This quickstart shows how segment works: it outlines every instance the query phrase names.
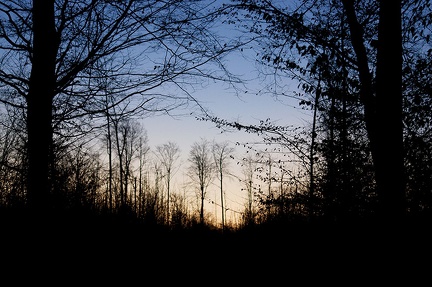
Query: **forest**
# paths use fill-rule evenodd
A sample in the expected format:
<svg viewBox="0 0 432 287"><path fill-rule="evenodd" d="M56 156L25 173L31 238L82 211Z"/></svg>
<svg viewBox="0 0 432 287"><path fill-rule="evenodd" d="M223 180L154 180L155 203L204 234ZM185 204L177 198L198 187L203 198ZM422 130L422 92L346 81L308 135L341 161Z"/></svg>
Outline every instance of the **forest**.
<svg viewBox="0 0 432 287"><path fill-rule="evenodd" d="M432 8L429 0L293 0L289 1L253 0L212 1L176 0L169 1L143 0L7 0L0 3L0 226L1 231L19 229L27 235L36 230L47 232L63 231L76 236L82 231L112 235L118 233L157 239L171 237L193 240L247 240L250 236L286 240L288 234L298 234L305 240L309 235L349 228L358 235L367 229L380 232L418 227L415 232L426 232L432 218L432 45ZM263 140L262 150L249 146L254 155L240 160L244 171L241 180L246 199L239 220L233 221L226 217L224 198L229 191L222 188L227 174L227 163L233 156L230 145L203 140L190 148L188 172L192 184L188 187L195 196L192 201L171 184L179 153L178 146L167 136L167 143L150 149L146 135L138 121L159 113L168 113L188 104L200 112L197 121L208 121L221 130L256 134ZM205 109L193 91L209 82L227 85L235 91L244 84L243 80L227 68L224 59L235 53L240 55L247 51L266 83L261 92L268 97L291 98L313 115L309 126L301 128L274 124L271 118L263 119L257 124L226 119ZM216 220L205 210L206 194L210 181L220 185L221 218ZM297 83L295 89L286 87L284 78Z"/></svg>

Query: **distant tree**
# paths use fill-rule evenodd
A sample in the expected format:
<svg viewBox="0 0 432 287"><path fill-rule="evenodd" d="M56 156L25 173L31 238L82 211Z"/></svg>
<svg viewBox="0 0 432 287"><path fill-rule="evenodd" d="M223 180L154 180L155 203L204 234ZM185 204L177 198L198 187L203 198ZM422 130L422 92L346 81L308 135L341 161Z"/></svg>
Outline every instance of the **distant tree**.
<svg viewBox="0 0 432 287"><path fill-rule="evenodd" d="M103 184L102 175L102 163L100 159L100 155L89 147L83 143L75 149L69 149L67 153L56 161L56 174L54 183L55 189L54 195L56 202L61 203L61 208L70 210L73 209L77 210L96 211L104 205L100 198L101 192L100 188Z"/></svg>
<svg viewBox="0 0 432 287"><path fill-rule="evenodd" d="M172 221L171 219L170 226L174 229L179 229L183 228L188 227L189 222L188 208L186 199L187 198L182 195L177 193L173 193L172 196L172 204L173 206L171 214Z"/></svg>
<svg viewBox="0 0 432 287"><path fill-rule="evenodd" d="M25 179L26 154L25 153L25 135L22 126L22 121L15 115L16 109L7 109L0 117L0 205L5 206L14 206L23 205L25 202L25 188L26 184Z"/></svg>
<svg viewBox="0 0 432 287"><path fill-rule="evenodd" d="M257 162L251 155L247 155L243 160L242 165L242 171L244 178L243 179L247 196L246 206L244 214L244 223L248 226L254 225L256 223L255 220L256 215L255 211L254 194L255 196L254 179L255 173L257 170Z"/></svg>
<svg viewBox="0 0 432 287"><path fill-rule="evenodd" d="M164 178L167 191L167 202L166 207L168 224L170 224L170 209L171 183L174 175L177 170L175 164L178 159L179 159L180 155L180 147L175 143L170 141L166 143L158 146L157 145L155 154L157 158L160 163L160 165L163 170L163 178Z"/></svg>
<svg viewBox="0 0 432 287"><path fill-rule="evenodd" d="M212 31L215 15L209 12L207 3L199 1L139 1L135 0L119 1L67 1L39 0L29 1L1 1L0 9L0 86L3 103L26 111L28 150L28 166L27 187L28 203L40 211L48 210L50 203L50 186L49 166L52 161L53 135L68 132L83 133L96 127L98 119L106 117L106 92L112 97L111 106L133 103L124 113L167 111L194 99L188 94L188 84L199 83L199 78L233 81L224 68L220 57L235 47L238 43L219 41Z"/></svg>
<svg viewBox="0 0 432 287"><path fill-rule="evenodd" d="M138 155L140 140L145 132L142 127L138 122L130 120L123 120L121 119L112 121L112 129L113 131L111 135L113 138L111 141L115 146L114 150L118 160L119 190L119 207L121 211L128 207L129 210L131 200L129 195L130 191L129 184L132 177L132 162Z"/></svg>
<svg viewBox="0 0 432 287"><path fill-rule="evenodd" d="M221 209L222 223L222 230L225 231L225 218L224 191L223 187L224 181L224 175L229 173L228 165L229 163L228 161L234 152L234 148L230 147L229 146L228 142L218 143L213 141L212 147L212 151L215 167L215 171L216 175L219 180L220 188Z"/></svg>
<svg viewBox="0 0 432 287"><path fill-rule="evenodd" d="M147 160L150 149L148 142L147 133L139 138L138 159L139 163L138 164L138 186L135 188L138 188L138 202L134 203L137 208L136 212L139 218L144 211L142 210L143 204L142 204L145 196L144 191L148 189L149 184L148 179L145 175Z"/></svg>
<svg viewBox="0 0 432 287"><path fill-rule="evenodd" d="M200 224L204 226L204 204L207 192L207 189L213 179L214 173L214 162L212 156L211 143L207 140L202 138L199 142L194 142L191 148L189 155L189 160L190 164L188 170L188 175L191 180L193 185L197 187L199 191L200 207Z"/></svg>

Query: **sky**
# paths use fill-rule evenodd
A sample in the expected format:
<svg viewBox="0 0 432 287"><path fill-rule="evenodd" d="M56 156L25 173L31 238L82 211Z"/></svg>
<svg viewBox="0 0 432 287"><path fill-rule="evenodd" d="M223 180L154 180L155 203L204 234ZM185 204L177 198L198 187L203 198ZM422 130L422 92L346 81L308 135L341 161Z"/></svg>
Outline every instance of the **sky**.
<svg viewBox="0 0 432 287"><path fill-rule="evenodd" d="M305 111L299 106L298 101L292 98L278 98L271 95L258 94L257 91L262 90L266 83L256 69L255 53L252 48L248 56L247 48L242 53L248 57L243 57L238 54L234 54L225 59L228 70L246 80L244 90L238 94L233 90L220 83L215 83L193 92L192 96L214 116L229 121L237 121L244 124L258 124L260 120L269 119L277 125L287 126L291 125L298 126L309 125L310 111ZM149 148L154 152L156 147L169 141L177 143L180 148L181 156L177 164L179 168L173 180L173 190L183 190L187 177L185 173L189 165L188 158L190 150L193 144L203 139L220 143L227 142L234 150L235 159L229 163L230 170L239 177L243 177L241 169L237 163L247 150L241 145L236 145L236 142L243 143L262 142L262 139L255 134L245 133L244 131L224 132L213 123L208 121L200 121L196 119L199 111L191 109L178 111L183 116L155 115L142 119L142 124L147 134ZM246 203L247 196L243 190L244 185L234 178L225 180L224 186L226 203L225 207L233 212L227 212L227 217L240 215ZM213 184L208 187L207 194L206 210L214 214L216 220L220 222L220 188L215 180ZM297 83L292 82L288 79L282 79L277 83L285 86L284 92L290 94L297 89ZM195 195L187 194L188 200ZM231 31L227 30L223 32L228 35ZM191 188L185 188L190 192Z"/></svg>
<svg viewBox="0 0 432 287"><path fill-rule="evenodd" d="M172 141L178 144L182 155L177 163L179 168L173 180L174 184L172 190L185 190L184 186L188 179L185 173L189 165L188 158L190 150L194 142L198 142L203 138L220 143L228 142L229 146L234 148L235 160L229 162L230 171L240 177L243 177L241 169L237 162L247 150L241 145L236 145L236 142L243 143L262 142L262 138L255 134L245 133L244 131L224 132L213 123L208 121L200 121L195 118L195 110L185 115L176 117L165 115L153 116L142 119L142 124L147 133L150 149L154 151L156 146ZM253 92L243 93L237 96L233 91L216 84L196 92L193 96L215 116L230 121L234 120L246 124L258 124L260 120L269 119L279 125L288 125L301 126L308 125L311 112L303 110L295 99L282 99L273 97L269 95L258 95ZM247 201L247 193L241 189L245 187L239 180L232 177L226 179L224 184L225 196L225 207L229 209L226 214L227 218L237 223ZM209 187L207 191L207 200L205 204L205 209L216 218L217 222L221 222L220 189L216 179ZM254 64L240 58L232 58L232 64L243 69L246 74L254 70ZM248 83L251 91L258 89L260 84L257 79ZM194 198L192 189L188 186L188 199ZM297 86L293 84L293 89Z"/></svg>

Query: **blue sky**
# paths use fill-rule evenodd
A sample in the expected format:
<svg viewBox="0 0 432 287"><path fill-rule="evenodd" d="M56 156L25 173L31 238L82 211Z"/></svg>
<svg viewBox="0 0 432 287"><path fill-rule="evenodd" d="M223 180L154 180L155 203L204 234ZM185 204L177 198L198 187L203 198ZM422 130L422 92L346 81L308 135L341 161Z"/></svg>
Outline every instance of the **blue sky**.
<svg viewBox="0 0 432 287"><path fill-rule="evenodd" d="M310 112L302 110L298 104L298 100L291 98L277 98L269 94L262 94L257 91L265 91L265 85L272 84L273 78L264 79L257 71L254 58L256 54L254 49L244 49L242 53L233 54L225 59L226 66L230 72L240 76L245 81L241 92L237 93L234 89L227 88L227 84L219 83L213 83L194 91L190 94L215 116L230 121L238 121L244 124L258 124L260 120L264 120L268 118L277 125L285 125L304 126L309 124ZM180 168L176 175L174 190L181 190L185 179L185 170L189 166L188 159L189 152L194 142L199 142L202 137L210 141L223 142L227 141L235 150L236 159L241 158L246 151L242 146L236 146L235 143L260 142L261 138L254 134L249 134L242 131L221 133L221 129L217 128L214 123L196 120L195 116L199 116L199 111L191 107L190 109L173 111L173 114L182 114L182 116L174 117L163 115L147 117L141 121L147 133L150 148L154 151L156 146L171 141L177 143L181 149ZM241 211L247 197L242 192L243 185L238 183L238 179L226 180L226 190L227 208ZM278 85L284 86L283 91L290 96L297 90L297 83L293 82L286 78L279 78ZM218 202L219 187L215 184L208 187L208 200ZM241 170L234 160L230 164L233 173L241 177ZM206 207L211 213L214 207L217 214L217 204L208 203ZM236 34L224 29L224 35L232 37Z"/></svg>
<svg viewBox="0 0 432 287"><path fill-rule="evenodd" d="M290 125L301 126L308 125L310 116L309 112L301 109L295 99L280 99L267 95L258 95L253 92L263 84L258 80L249 81L250 92L236 95L233 90L226 89L221 85L215 84L196 92L192 95L215 116L231 121L236 120L246 124L258 124L259 120L270 119L279 125ZM191 146L202 138L212 141L221 142L228 141L231 147L235 148L236 159L241 158L247 150L239 146L235 146L236 141L242 143L263 140L255 134L249 134L242 131L221 133L221 129L217 128L214 123L196 120L194 114L186 116L172 117L165 115L146 118L142 122L148 136L150 149L154 150L156 146L171 141L177 143L181 150L180 168L175 177L173 190L182 190L185 179L185 169L189 166L188 157ZM226 207L236 211L243 211L247 196L241 188L245 187L234 178L226 181ZM220 221L219 200L219 188L216 182L208 188L208 202L206 202L206 209L213 213L217 220ZM246 73L250 73L254 68L254 64L239 58L234 60L236 67L242 67ZM241 170L234 160L229 164L233 173L242 176ZM229 212L226 217L239 215L235 212ZM286 87L294 89L297 85L293 84ZM194 197L190 193L187 197ZM191 113L197 112L190 109ZM178 111L182 114L186 111Z"/></svg>

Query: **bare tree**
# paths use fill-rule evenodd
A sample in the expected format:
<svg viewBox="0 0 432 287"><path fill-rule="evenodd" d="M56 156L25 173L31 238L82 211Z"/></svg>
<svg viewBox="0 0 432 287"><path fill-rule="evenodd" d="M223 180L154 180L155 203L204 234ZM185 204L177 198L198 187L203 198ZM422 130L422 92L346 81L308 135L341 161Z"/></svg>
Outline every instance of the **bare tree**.
<svg viewBox="0 0 432 287"><path fill-rule="evenodd" d="M23 153L25 146L23 131L20 127L19 120L13 113L17 111L13 109L11 110L6 110L4 115L0 115L0 204L6 206L25 202L25 196L24 192L25 188L25 178L24 169L26 162L25 153Z"/></svg>
<svg viewBox="0 0 432 287"><path fill-rule="evenodd" d="M96 208L102 204L99 200L99 193L102 182L101 176L102 166L99 153L92 151L91 147L85 145L83 142L82 144L69 152L57 160L56 165L56 181L54 183L56 187L56 196L66 202L66 207L69 208L91 210Z"/></svg>
<svg viewBox="0 0 432 287"><path fill-rule="evenodd" d="M253 225L255 222L254 194L254 176L257 169L257 162L249 153L243 160L242 166L242 170L244 177L245 188L247 193L247 199L245 212L244 216L244 220L246 225Z"/></svg>
<svg viewBox="0 0 432 287"><path fill-rule="evenodd" d="M137 204L136 202L135 205L136 207L138 203L138 206L136 212L140 218L143 211L142 208L143 206L142 201L144 197L144 187L148 186L147 177L143 176L144 174L144 170L146 163L147 156L150 150L150 148L147 143L148 143L147 133L146 135L142 135L139 139L139 151L138 178L138 196L139 200Z"/></svg>
<svg viewBox="0 0 432 287"><path fill-rule="evenodd" d="M173 142L169 142L164 144L156 146L156 155L163 169L165 182L167 190L167 216L168 224L170 224L170 200L171 182L174 175L175 175L176 169L175 163L179 159L180 155L180 150L179 145Z"/></svg>
<svg viewBox="0 0 432 287"><path fill-rule="evenodd" d="M131 178L132 166L132 160L137 157L137 154L139 150L139 141L144 131L138 122L130 120L112 120L112 134L113 140L110 141L115 144L115 150L117 157L119 170L120 206L121 210L128 206L129 200L129 182Z"/></svg>
<svg viewBox="0 0 432 287"><path fill-rule="evenodd" d="M0 9L0 88L9 93L2 93L2 103L26 110L28 141L28 199L30 204L44 211L49 204L50 185L49 166L53 135L68 132L84 133L95 128L98 119L105 118L107 108L104 101L109 85L109 94L113 100L111 106L122 105L129 106L123 113L132 113L162 111L167 112L181 105L196 100L187 92L191 84L201 84L199 79L210 78L216 80L233 80L224 68L220 57L238 45L233 42L227 42L215 37L212 31L216 14L210 13L206 1L139 1L135 0L119 1L71 1L37 0L29 1L1 1Z"/></svg>
<svg viewBox="0 0 432 287"><path fill-rule="evenodd" d="M197 186L199 190L200 206L200 224L204 226L204 204L208 187L213 179L214 168L214 164L211 153L211 146L209 141L203 138L199 142L195 142L192 146L190 152L189 159L190 165L188 170L188 174L193 184Z"/></svg>
<svg viewBox="0 0 432 287"><path fill-rule="evenodd" d="M225 231L225 209L224 200L223 179L225 174L229 173L228 166L228 161L230 157L234 151L234 148L229 147L228 142L218 143L214 142L212 146L213 160L214 158L216 176L219 180L220 188L221 210L222 222L222 230Z"/></svg>

